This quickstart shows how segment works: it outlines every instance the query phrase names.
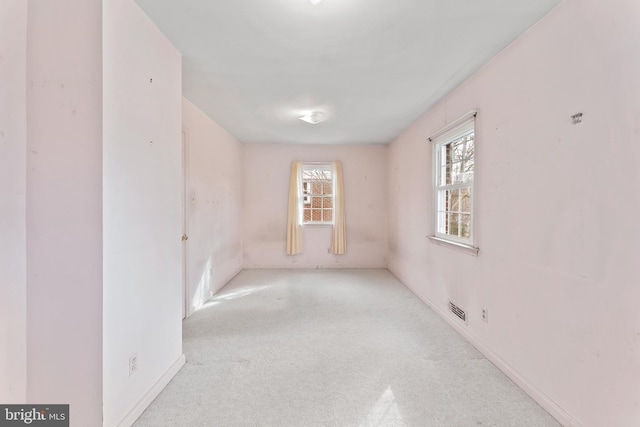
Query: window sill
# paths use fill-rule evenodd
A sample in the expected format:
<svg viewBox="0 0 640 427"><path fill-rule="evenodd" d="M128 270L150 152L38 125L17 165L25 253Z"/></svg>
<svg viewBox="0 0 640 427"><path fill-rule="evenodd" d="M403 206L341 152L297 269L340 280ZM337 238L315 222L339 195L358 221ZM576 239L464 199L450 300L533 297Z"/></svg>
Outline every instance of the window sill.
<svg viewBox="0 0 640 427"><path fill-rule="evenodd" d="M331 227L334 225L331 223L303 223L302 226L305 227Z"/></svg>
<svg viewBox="0 0 640 427"><path fill-rule="evenodd" d="M450 247L451 248L474 256L478 256L479 248L473 246L447 240L439 237L433 236L427 236L431 242L440 246Z"/></svg>

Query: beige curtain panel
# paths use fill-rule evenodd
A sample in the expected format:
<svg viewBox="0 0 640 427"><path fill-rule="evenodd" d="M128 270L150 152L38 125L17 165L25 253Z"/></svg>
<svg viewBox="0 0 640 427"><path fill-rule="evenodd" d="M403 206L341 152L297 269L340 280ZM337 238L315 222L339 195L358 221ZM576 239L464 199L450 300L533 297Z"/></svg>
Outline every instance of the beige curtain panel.
<svg viewBox="0 0 640 427"><path fill-rule="evenodd" d="M339 161L332 161L332 169L334 181L334 221L332 237L332 254L346 254L346 233L345 210L343 182L342 163Z"/></svg>
<svg viewBox="0 0 640 427"><path fill-rule="evenodd" d="M291 168L288 208L287 243L287 255L294 255L302 253L303 247L303 238L301 221L300 204L302 184L302 162L293 160Z"/></svg>

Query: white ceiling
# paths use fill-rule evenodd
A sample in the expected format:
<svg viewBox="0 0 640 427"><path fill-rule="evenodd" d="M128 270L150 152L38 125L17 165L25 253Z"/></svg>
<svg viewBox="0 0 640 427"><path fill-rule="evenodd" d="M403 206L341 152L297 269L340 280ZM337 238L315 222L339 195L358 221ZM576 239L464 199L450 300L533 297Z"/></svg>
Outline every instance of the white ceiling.
<svg viewBox="0 0 640 427"><path fill-rule="evenodd" d="M183 90L186 97L243 143L388 143L435 103L558 4L561 0L324 0L314 7L309 0L135 0L183 55ZM300 121L297 117L312 110L323 110L330 118L325 122L313 125Z"/></svg>

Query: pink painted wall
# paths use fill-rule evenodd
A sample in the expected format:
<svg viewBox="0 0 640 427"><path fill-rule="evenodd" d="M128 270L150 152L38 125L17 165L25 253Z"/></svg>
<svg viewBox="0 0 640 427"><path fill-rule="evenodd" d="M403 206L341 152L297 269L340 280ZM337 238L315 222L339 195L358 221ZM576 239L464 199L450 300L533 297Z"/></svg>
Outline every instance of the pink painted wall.
<svg viewBox="0 0 640 427"><path fill-rule="evenodd" d="M188 148L187 210L188 220L188 277L189 287L187 300L188 304L188 314L199 308L208 298L230 280L242 267L242 151L242 144L201 111L188 100L183 98L182 108L183 122Z"/></svg>
<svg viewBox="0 0 640 427"><path fill-rule="evenodd" d="M70 403L73 426L97 426L102 424L102 4L99 0L30 0L28 4L27 31L27 135L26 182L27 302L27 401L34 403Z"/></svg>
<svg viewBox="0 0 640 427"><path fill-rule="evenodd" d="M327 145L323 146L309 145L270 144L266 145L244 145L244 268L289 268L386 267L387 235L387 199L386 190L387 168L387 147L378 145ZM292 160L311 161L342 160L343 166L347 236L347 252L344 256L326 253L331 246L331 226L304 226L304 253L296 256L286 256L286 233L289 179Z"/></svg>
<svg viewBox="0 0 640 427"><path fill-rule="evenodd" d="M182 349L181 212L181 55L132 0L110 0L103 3L104 160L104 360L103 365L104 387L104 426L129 425L149 402L144 396L159 392L157 382L167 382L183 362ZM134 375L129 375L129 358L135 354L138 360L138 369Z"/></svg>
<svg viewBox="0 0 640 427"><path fill-rule="evenodd" d="M26 111L26 45L27 3L23 0L4 0L0 5L0 350L0 403L24 403L26 399L26 224L25 218L26 202L26 144L27 134Z"/></svg>
<svg viewBox="0 0 640 427"><path fill-rule="evenodd" d="M445 308L450 297L470 312L469 324L458 328L566 425L599 426L638 426L640 422L640 278L636 248L640 227L634 213L640 209L640 148L638 144L640 101L640 3L631 1L567 0L407 129L389 148L389 269L455 325ZM478 258L431 243L425 238L431 231L431 147L425 139L445 125L475 107L479 109L477 125L477 227L480 252ZM584 112L583 124L572 125L570 115ZM481 321L481 308L489 309L489 323Z"/></svg>

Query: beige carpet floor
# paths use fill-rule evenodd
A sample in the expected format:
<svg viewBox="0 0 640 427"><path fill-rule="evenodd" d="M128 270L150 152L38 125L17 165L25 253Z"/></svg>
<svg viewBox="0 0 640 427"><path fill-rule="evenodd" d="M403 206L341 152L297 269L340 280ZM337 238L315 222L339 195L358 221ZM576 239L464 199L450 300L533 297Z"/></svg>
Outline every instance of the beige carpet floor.
<svg viewBox="0 0 640 427"><path fill-rule="evenodd" d="M558 426L556 421L386 270L246 270L241 272L203 308L184 322L184 352L188 362L136 423L134 427L186 426L301 426L344 426L367 427L408 426L428 427L511 426L535 427Z"/></svg>

